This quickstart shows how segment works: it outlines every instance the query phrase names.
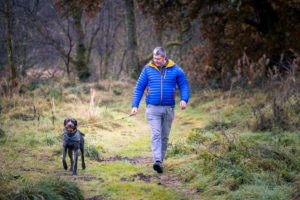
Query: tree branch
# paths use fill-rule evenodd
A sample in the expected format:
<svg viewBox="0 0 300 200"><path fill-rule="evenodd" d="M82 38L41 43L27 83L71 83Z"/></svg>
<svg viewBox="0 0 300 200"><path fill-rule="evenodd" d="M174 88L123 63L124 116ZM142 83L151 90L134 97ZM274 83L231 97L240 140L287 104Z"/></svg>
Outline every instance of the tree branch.
<svg viewBox="0 0 300 200"><path fill-rule="evenodd" d="M48 43L52 46L58 51L59 51L62 56L67 57L68 57L68 53L53 39L48 35L44 29L46 29L40 24L39 24L37 19L33 16L32 15L30 11L29 13L31 14L27 15L37 30L40 34L42 36L46 39ZM70 58L70 62L73 64L77 63L76 62L71 56Z"/></svg>
<svg viewBox="0 0 300 200"><path fill-rule="evenodd" d="M92 35L91 40L90 38L89 44L87 49L86 62L87 64L90 58L92 47L95 37L100 29L100 27L99 25Z"/></svg>
<svg viewBox="0 0 300 200"><path fill-rule="evenodd" d="M168 47L176 46L180 46L184 44L186 42L182 42L178 40L174 40L176 41L169 41L166 45L166 49L170 48Z"/></svg>

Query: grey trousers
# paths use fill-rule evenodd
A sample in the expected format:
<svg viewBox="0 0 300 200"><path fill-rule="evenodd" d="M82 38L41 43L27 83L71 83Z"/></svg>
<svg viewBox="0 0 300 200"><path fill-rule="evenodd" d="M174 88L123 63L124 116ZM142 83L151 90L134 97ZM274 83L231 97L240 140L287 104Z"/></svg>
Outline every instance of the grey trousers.
<svg viewBox="0 0 300 200"><path fill-rule="evenodd" d="M174 106L157 106L149 104L148 104L146 108L146 117L149 123L151 130L151 147L154 159L154 162L159 161L163 162L162 161L164 160L167 149L169 137L169 135L174 117Z"/></svg>

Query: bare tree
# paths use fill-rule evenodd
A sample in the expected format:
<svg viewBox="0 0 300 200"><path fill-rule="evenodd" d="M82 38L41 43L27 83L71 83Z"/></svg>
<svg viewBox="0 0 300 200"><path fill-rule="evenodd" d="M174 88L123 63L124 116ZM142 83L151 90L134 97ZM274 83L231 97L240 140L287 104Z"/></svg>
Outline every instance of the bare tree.
<svg viewBox="0 0 300 200"><path fill-rule="evenodd" d="M9 1L7 0L4 1L5 13L5 19L6 37L7 50L8 62L10 67L11 73L11 77L10 77L12 84L12 85L14 88L17 84L17 79L16 81L17 73L17 72L13 57L12 37L11 27L10 22L11 18L9 6Z"/></svg>
<svg viewBox="0 0 300 200"><path fill-rule="evenodd" d="M99 31L95 46L97 50L98 56L97 54L99 64L98 68L99 72L98 79L105 79L116 74L118 76L124 69L123 64L124 60L122 56L127 45L123 43L126 41L126 33L123 32L124 16L122 13L124 5L122 0L107 0L102 5L102 10L99 14L98 18L100 30Z"/></svg>
<svg viewBox="0 0 300 200"><path fill-rule="evenodd" d="M90 58L92 45L95 37L100 28L96 29L89 40L87 47L85 44L85 40L86 36L84 32L82 22L82 18L84 14L91 18L95 17L99 12L101 8L100 6L102 2L101 0L94 1L92 0L65 1L61 0L56 0L55 4L57 9L61 12L62 16L67 17L72 17L72 23L75 35L76 41L76 57L74 63L80 80L85 81L90 77L90 74L88 64Z"/></svg>
<svg viewBox="0 0 300 200"><path fill-rule="evenodd" d="M137 78L138 76L141 71L141 67L139 66L138 51L138 47L136 29L136 22L135 13L134 0L125 0L126 20L127 40L127 64L130 68L130 72L132 77Z"/></svg>
<svg viewBox="0 0 300 200"><path fill-rule="evenodd" d="M62 8L57 5L58 0L36 0L32 1L14 0L15 5L10 12L14 13L14 19L11 23L12 39L15 65L20 68L16 69L24 74L29 67L44 68L54 67L64 69L69 77L72 72L77 72L78 77L82 80L91 80L102 79L110 77L118 78L131 74L132 77L137 77L141 69L152 57L152 49L156 46L163 46L168 49L168 56L175 59L180 62L179 57L184 57L188 49L195 44L195 39L191 42L186 38L198 38L192 36L199 33L190 32L188 37L181 37L179 33L166 29L163 20L160 24L160 31L156 32L153 29L155 22L150 15L143 15L139 9L134 5L137 1L107 0L99 3L98 6L91 19L88 15L87 6L81 6L81 11L77 14L78 5L88 5L92 0L65 1L61 0ZM6 40L4 37L6 29L2 28L0 31L0 38L5 42L0 44L4 47L0 49L2 63L8 63L5 54L8 54L1 49L6 49ZM1 21L5 22L3 0L0 4ZM3 28L5 23L0 23ZM99 7L101 4L101 12ZM63 68L59 67L63 64Z"/></svg>
<svg viewBox="0 0 300 200"><path fill-rule="evenodd" d="M83 81L87 81L90 75L90 70L88 66L94 41L94 40L100 28L96 26L92 31L87 32L82 22L85 21L86 17L88 11L84 10L85 7L80 7L81 4L75 6L75 10L71 5L64 5L65 2L55 1L55 3L51 1L38 1L37 4L40 4L38 12L34 12L28 7L23 4L19 4L25 11L27 19L34 28L37 33L42 37L44 41L40 41L40 43L46 43L55 49L60 55L65 64L68 77L70 77L71 65L75 66L79 79ZM68 12L68 8L71 14L66 15L65 12ZM56 15L56 9L58 10L60 15ZM94 12L97 14L98 10Z"/></svg>
<svg viewBox="0 0 300 200"><path fill-rule="evenodd" d="M73 47L73 42L72 37L70 31L70 23L68 19L67 21L67 29L66 33L68 40L69 46L68 44L68 49L66 53L67 53L66 56L62 56L63 59L65 64L68 77L69 79L70 77L70 66L71 54Z"/></svg>

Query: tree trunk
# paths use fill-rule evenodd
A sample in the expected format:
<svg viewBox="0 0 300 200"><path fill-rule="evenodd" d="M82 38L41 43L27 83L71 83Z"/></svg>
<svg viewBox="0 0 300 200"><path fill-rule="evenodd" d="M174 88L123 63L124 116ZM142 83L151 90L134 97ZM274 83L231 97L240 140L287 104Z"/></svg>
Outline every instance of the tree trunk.
<svg viewBox="0 0 300 200"><path fill-rule="evenodd" d="M62 59L64 60L66 67L68 79L70 80L70 63L71 53L73 48L72 39L70 32L70 20L68 19L67 31L67 35L69 43L69 47L68 49L67 56L63 56L62 54Z"/></svg>
<svg viewBox="0 0 300 200"><path fill-rule="evenodd" d="M17 84L16 76L17 77L16 71L16 67L13 58L12 40L11 34L12 35L11 31L10 20L9 2L10 1L6 0L4 1L5 7L5 19L6 37L7 51L8 61L11 71L11 75L10 80L11 78L12 85L14 88Z"/></svg>
<svg viewBox="0 0 300 200"><path fill-rule="evenodd" d="M139 65L139 60L137 52L138 52L137 45L136 23L135 12L134 4L134 0L125 0L126 12L126 20L127 40L127 69L129 69L129 72L133 78L138 78L141 71L141 67Z"/></svg>
<svg viewBox="0 0 300 200"><path fill-rule="evenodd" d="M107 78L108 72L108 63L110 56L110 51L108 52L106 52L104 58L103 69L102 78L105 79Z"/></svg>
<svg viewBox="0 0 300 200"><path fill-rule="evenodd" d="M82 81L87 81L90 75L90 74L88 66L86 59L86 48L84 44L84 34L81 22L82 14L82 10L78 9L75 12L74 10L73 17L74 22L73 24L76 36L77 43L76 48L76 61L75 65L78 75L79 79Z"/></svg>

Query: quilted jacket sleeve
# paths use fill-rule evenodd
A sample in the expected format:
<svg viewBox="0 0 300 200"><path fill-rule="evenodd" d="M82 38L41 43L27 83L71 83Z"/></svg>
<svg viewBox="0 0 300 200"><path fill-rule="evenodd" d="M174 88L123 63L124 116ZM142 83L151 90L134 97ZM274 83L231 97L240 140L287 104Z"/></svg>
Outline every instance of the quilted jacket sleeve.
<svg viewBox="0 0 300 200"><path fill-rule="evenodd" d="M137 82L134 92L132 102L132 107L139 107L139 104L144 93L144 91L148 83L148 77L146 67L145 67L142 72Z"/></svg>
<svg viewBox="0 0 300 200"><path fill-rule="evenodd" d="M177 74L177 79L176 77L177 84L180 90L181 100L185 100L183 101L187 102L189 101L189 88L188 84L187 79L182 69L178 67Z"/></svg>

